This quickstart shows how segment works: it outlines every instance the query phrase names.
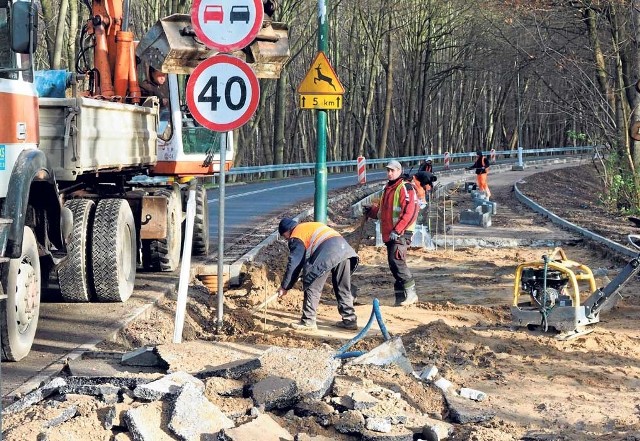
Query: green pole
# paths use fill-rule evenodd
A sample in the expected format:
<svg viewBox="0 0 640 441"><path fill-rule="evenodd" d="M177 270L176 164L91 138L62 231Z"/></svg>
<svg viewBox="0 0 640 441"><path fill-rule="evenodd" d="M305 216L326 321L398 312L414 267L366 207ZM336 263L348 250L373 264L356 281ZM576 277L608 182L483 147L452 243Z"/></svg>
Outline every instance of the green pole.
<svg viewBox="0 0 640 441"><path fill-rule="evenodd" d="M317 110L317 154L315 172L314 217L314 221L326 223L327 219L327 168L326 164L327 138L326 130L327 124L327 110ZM326 53L328 46L328 39L327 6L325 0L318 0L318 50Z"/></svg>

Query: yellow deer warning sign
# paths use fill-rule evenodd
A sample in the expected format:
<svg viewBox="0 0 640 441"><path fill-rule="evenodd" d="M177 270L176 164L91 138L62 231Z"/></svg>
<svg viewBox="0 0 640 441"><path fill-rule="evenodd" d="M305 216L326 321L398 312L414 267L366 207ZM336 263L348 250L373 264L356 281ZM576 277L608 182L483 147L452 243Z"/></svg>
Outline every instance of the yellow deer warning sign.
<svg viewBox="0 0 640 441"><path fill-rule="evenodd" d="M313 61L309 70L297 90L299 94L321 94L340 95L344 94L344 88L337 77L335 72L324 53L320 50Z"/></svg>

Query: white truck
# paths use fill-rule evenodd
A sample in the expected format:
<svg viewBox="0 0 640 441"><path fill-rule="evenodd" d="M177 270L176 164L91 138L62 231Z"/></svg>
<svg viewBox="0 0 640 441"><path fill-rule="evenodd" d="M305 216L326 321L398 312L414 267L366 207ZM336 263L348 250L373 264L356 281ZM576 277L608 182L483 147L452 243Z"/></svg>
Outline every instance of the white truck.
<svg viewBox="0 0 640 441"><path fill-rule="evenodd" d="M91 42L82 49L84 58L89 46L95 48L92 58L93 67L87 70L89 88L54 97L39 97L34 84L33 60L37 14L34 2L0 0L0 323L3 360L19 360L29 353L36 331L39 313L41 285L50 273L57 274L63 300L75 302L99 301L124 302L132 293L137 268L171 271L179 265L187 186L194 185L194 176L219 172L219 146L226 136L197 126L189 116L184 97L179 94L191 69L213 53L189 36L190 16L177 14L160 20L138 44L137 59L168 74L168 97L146 96L139 89L132 35L119 25L127 20L108 16L111 1L94 2L85 37ZM286 25L265 23L265 38L258 38L239 55L252 65L259 77L276 78L289 55ZM204 187L197 185L197 210L193 242L194 254L208 254L209 241L207 199ZM224 166L230 167L233 155L229 155ZM74 75L61 76L73 83Z"/></svg>

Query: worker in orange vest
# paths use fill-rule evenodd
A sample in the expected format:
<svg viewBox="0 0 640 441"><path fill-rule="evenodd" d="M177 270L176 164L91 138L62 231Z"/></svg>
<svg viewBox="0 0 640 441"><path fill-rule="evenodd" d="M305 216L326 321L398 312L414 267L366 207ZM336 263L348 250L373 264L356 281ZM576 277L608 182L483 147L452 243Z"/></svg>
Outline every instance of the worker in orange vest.
<svg viewBox="0 0 640 441"><path fill-rule="evenodd" d="M420 165L418 171L425 171L431 173L433 173L433 162L431 157L427 157Z"/></svg>
<svg viewBox="0 0 640 441"><path fill-rule="evenodd" d="M287 240L290 253L285 273L278 291L279 298L287 294L302 272L302 277L304 296L301 320L290 324L292 328L300 330L317 330L316 320L317 311L323 287L330 273L339 313L343 319L335 324L336 327L353 330L358 329L351 288L351 275L356 268L359 260L357 254L344 238L335 230L320 222L307 222L299 223L293 219L284 218L279 222L278 233Z"/></svg>
<svg viewBox="0 0 640 441"><path fill-rule="evenodd" d="M394 279L395 306L406 306L414 303L418 300L414 278L406 263L406 253L411 242L419 209L416 191L413 185L402 177L402 166L397 160L392 160L386 166L388 182L385 187L379 204L364 208L368 217L375 219L380 219L382 238L387 248L388 263Z"/></svg>
<svg viewBox="0 0 640 441"><path fill-rule="evenodd" d="M482 150L476 150L476 160L472 166L466 168L467 170L471 170L475 168L476 178L478 190L482 191L486 194L487 198L490 198L491 194L488 184L487 179L490 165L489 160L486 156L484 156Z"/></svg>

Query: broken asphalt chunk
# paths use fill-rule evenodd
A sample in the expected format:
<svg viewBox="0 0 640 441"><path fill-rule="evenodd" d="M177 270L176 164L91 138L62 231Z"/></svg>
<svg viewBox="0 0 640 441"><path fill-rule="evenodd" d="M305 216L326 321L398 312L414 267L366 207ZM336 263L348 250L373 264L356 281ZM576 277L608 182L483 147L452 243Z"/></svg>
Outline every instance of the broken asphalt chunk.
<svg viewBox="0 0 640 441"><path fill-rule="evenodd" d="M243 425L234 428L222 430L218 436L218 441L246 441L250 440L271 441L293 441L293 436L285 429L278 424L273 418L266 414L259 414L257 418Z"/></svg>
<svg viewBox="0 0 640 441"><path fill-rule="evenodd" d="M281 409L293 406L298 399L298 388L294 380L287 378L273 376L269 376L259 381L250 388L252 397L256 407L264 406L264 410Z"/></svg>
<svg viewBox="0 0 640 441"><path fill-rule="evenodd" d="M17 401L5 407L2 412L3 415L13 414L41 401L50 396L58 392L60 387L65 386L67 383L64 378L56 377L44 385L29 393Z"/></svg>
<svg viewBox="0 0 640 441"><path fill-rule="evenodd" d="M120 364L128 366L145 367L155 367L163 369L167 369L169 366L164 360L160 358L156 352L154 347L150 346L145 346L123 354L120 361Z"/></svg>
<svg viewBox="0 0 640 441"><path fill-rule="evenodd" d="M477 423L487 421L493 419L497 415L495 411L488 409L486 404L476 402L448 393L444 394L446 402L449 408L449 418L455 423L463 424L470 423Z"/></svg>
<svg viewBox="0 0 640 441"><path fill-rule="evenodd" d="M136 387L133 392L134 396L138 398L150 401L161 400L168 396L174 396L179 394L184 384L191 383L198 388L203 391L205 387L202 381L185 372L174 372L176 373L169 374L158 380Z"/></svg>
<svg viewBox="0 0 640 441"><path fill-rule="evenodd" d="M203 394L201 390L191 383L185 383L180 393L176 399L169 424L169 428L182 440L187 441L199 441L208 437L213 440L220 430L224 429L233 428L235 425L233 421L224 415L222 411L208 400Z"/></svg>

